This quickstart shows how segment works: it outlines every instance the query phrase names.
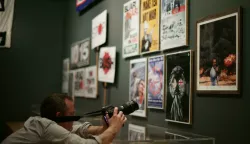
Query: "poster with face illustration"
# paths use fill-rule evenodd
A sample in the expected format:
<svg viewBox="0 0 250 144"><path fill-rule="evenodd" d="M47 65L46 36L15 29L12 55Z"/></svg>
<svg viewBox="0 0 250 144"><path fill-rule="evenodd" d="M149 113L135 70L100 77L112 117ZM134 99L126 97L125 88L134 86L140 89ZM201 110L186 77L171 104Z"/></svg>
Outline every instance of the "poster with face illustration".
<svg viewBox="0 0 250 144"><path fill-rule="evenodd" d="M164 109L164 66L165 68L164 63L165 56L163 55L158 56L150 57L148 60L148 96L148 108L163 109Z"/></svg>
<svg viewBox="0 0 250 144"><path fill-rule="evenodd" d="M191 51L183 51L181 52L169 54L166 57L166 100L167 104L166 105L166 121L168 121L186 124L191 124L191 110L192 90L191 86L192 82L192 56L193 56Z"/></svg>
<svg viewBox="0 0 250 144"><path fill-rule="evenodd" d="M86 88L85 97L88 98L96 98L97 96L97 80L96 65L88 67L86 69Z"/></svg>
<svg viewBox="0 0 250 144"><path fill-rule="evenodd" d="M74 71L74 79L73 77L74 81L74 87L73 92L74 90L74 96L77 97L83 97L85 96L86 86L86 70L83 68L79 69L78 69Z"/></svg>
<svg viewBox="0 0 250 144"><path fill-rule="evenodd" d="M139 54L139 14L140 10L139 12L140 1L136 0L130 0L130 1L124 4L123 13L123 58L134 56Z"/></svg>
<svg viewBox="0 0 250 144"><path fill-rule="evenodd" d="M100 50L99 60L98 75L98 81L102 82L113 83L114 83L115 76L116 54L116 47L102 47Z"/></svg>
<svg viewBox="0 0 250 144"><path fill-rule="evenodd" d="M106 42L107 24L107 10L104 11L93 19L92 22L92 34L91 45L92 49L94 49L99 46L105 43Z"/></svg>
<svg viewBox="0 0 250 144"><path fill-rule="evenodd" d="M147 53L154 52L159 50L159 43L160 45L159 38L159 14L160 16L159 12L160 0L141 0L141 4L140 11L141 9L140 15L141 13L140 20L140 50L142 54Z"/></svg>
<svg viewBox="0 0 250 144"><path fill-rule="evenodd" d="M135 59L130 61L130 74L129 93L129 100L133 100L137 102L139 106L139 109L136 111L130 114L130 115L142 117L146 117L147 107L147 98L146 94L147 88L147 58L142 58L138 59Z"/></svg>

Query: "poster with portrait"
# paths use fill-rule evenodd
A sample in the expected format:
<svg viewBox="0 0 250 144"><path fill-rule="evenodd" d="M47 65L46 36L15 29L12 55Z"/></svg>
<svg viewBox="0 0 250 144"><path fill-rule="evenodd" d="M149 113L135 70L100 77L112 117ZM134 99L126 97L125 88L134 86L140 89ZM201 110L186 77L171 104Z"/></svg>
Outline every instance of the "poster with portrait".
<svg viewBox="0 0 250 144"><path fill-rule="evenodd" d="M146 128L143 126L141 126L133 124L129 124L128 127L128 141L139 141L146 140Z"/></svg>
<svg viewBox="0 0 250 144"><path fill-rule="evenodd" d="M98 76L98 81L102 82L113 83L114 83L115 78L115 74L116 58L116 47L102 47L100 50L99 59Z"/></svg>
<svg viewBox="0 0 250 144"><path fill-rule="evenodd" d="M240 92L239 87L240 89L240 64L241 34L240 28L241 22L241 9L235 10L214 16L210 16L201 20L197 22L197 69L196 73L197 83L196 82L197 87L196 89L198 93L207 93L230 94L239 94Z"/></svg>
<svg viewBox="0 0 250 144"><path fill-rule="evenodd" d="M123 58L125 58L137 55L139 54L139 24L140 18L139 20L140 12L140 1L136 0L130 0L130 1L124 4L123 13Z"/></svg>
<svg viewBox="0 0 250 144"><path fill-rule="evenodd" d="M193 56L192 51L188 50L189 51L184 51L175 53L167 54L166 57L166 111L166 121L167 121L186 124L191 124L192 100L192 66Z"/></svg>
<svg viewBox="0 0 250 144"><path fill-rule="evenodd" d="M141 13L140 20L140 50L142 54L158 51L159 51L160 42L159 37L159 20L160 16L159 12L160 0L141 0L141 4L140 8L141 10L140 15Z"/></svg>
<svg viewBox="0 0 250 144"><path fill-rule="evenodd" d="M139 59L135 59L130 61L130 74L129 93L129 100L133 100L137 102L139 106L139 109L129 115L141 117L146 117L147 113L147 98L146 94L147 90L147 58L141 58Z"/></svg>
<svg viewBox="0 0 250 144"><path fill-rule="evenodd" d="M161 33L160 34L161 46L161 50L163 50L175 48L188 45L188 0L161 0L161 25L160 29Z"/></svg>
<svg viewBox="0 0 250 144"><path fill-rule="evenodd" d="M104 11L95 17L92 21L92 34L91 45L92 49L94 49L99 46L105 43L106 42L107 28L107 10L104 10Z"/></svg>
<svg viewBox="0 0 250 144"><path fill-rule="evenodd" d="M89 65L90 61L90 40L91 39L87 38L81 41L75 42L76 43L72 44L71 51L71 69L81 68L81 67Z"/></svg>
<svg viewBox="0 0 250 144"><path fill-rule="evenodd" d="M85 97L86 85L86 72L85 68L80 68L82 69L78 69L74 71L74 87L73 92L74 90L74 96L77 97Z"/></svg>
<svg viewBox="0 0 250 144"><path fill-rule="evenodd" d="M0 0L0 48L9 48L11 47L12 31L13 20L14 14L15 0Z"/></svg>
<svg viewBox="0 0 250 144"><path fill-rule="evenodd" d="M69 58L67 58L63 60L63 67L62 76L63 74L62 81L62 92L64 93L68 93L68 90L69 86L68 88L69 83L68 85L69 79L69 69L70 71L69 64Z"/></svg>
<svg viewBox="0 0 250 144"><path fill-rule="evenodd" d="M164 95L164 77L165 61L165 57L164 55L160 55L160 56L149 57L148 60L148 99L147 105L148 103L148 108L163 109L164 109L164 100L165 102Z"/></svg>
<svg viewBox="0 0 250 144"><path fill-rule="evenodd" d="M85 97L88 98L97 98L97 80L96 65L88 67L86 69L86 88Z"/></svg>

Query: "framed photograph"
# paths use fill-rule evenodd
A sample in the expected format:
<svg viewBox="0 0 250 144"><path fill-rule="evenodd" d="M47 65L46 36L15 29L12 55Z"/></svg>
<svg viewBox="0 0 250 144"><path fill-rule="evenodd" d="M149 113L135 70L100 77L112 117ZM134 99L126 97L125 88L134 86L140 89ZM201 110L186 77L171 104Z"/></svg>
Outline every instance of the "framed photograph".
<svg viewBox="0 0 250 144"><path fill-rule="evenodd" d="M241 42L241 8L234 10L221 14L207 17L197 22L197 50L196 87L197 93L230 94L240 94L240 75L241 69L240 64L241 54L240 56Z"/></svg>
<svg viewBox="0 0 250 144"><path fill-rule="evenodd" d="M130 0L130 1L124 4L123 11L123 58L131 57L134 56L139 55L139 26L140 18L139 20L140 14L140 1L136 0Z"/></svg>
<svg viewBox="0 0 250 144"><path fill-rule="evenodd" d="M178 134L173 133L169 132L165 132L165 139L168 140L180 140L191 139L189 137Z"/></svg>
<svg viewBox="0 0 250 144"><path fill-rule="evenodd" d="M105 43L107 38L106 39L107 35L107 14L108 16L107 10L104 10L104 11L95 17L92 21L92 32L91 47L92 49L96 49L95 48L100 46Z"/></svg>
<svg viewBox="0 0 250 144"><path fill-rule="evenodd" d="M85 39L81 41L75 42L77 43L72 44L71 51L71 65L70 63L71 69L75 69L80 68L86 66L88 66L90 63L90 38L86 38L88 39Z"/></svg>
<svg viewBox="0 0 250 144"><path fill-rule="evenodd" d="M164 72L165 68L165 56L163 55L158 55L160 56L149 57L148 60L148 93L147 91L148 100L147 105L148 103L148 108L160 109L164 109L165 98L164 93L164 80L165 76Z"/></svg>
<svg viewBox="0 0 250 144"><path fill-rule="evenodd" d="M147 58L141 58L139 59L135 59L130 61L130 74L129 93L129 100L133 100L137 102L139 106L139 109L129 115L141 117L146 117L147 113L147 98L146 94L147 90Z"/></svg>
<svg viewBox="0 0 250 144"><path fill-rule="evenodd" d="M193 56L192 51L188 50L189 51L183 51L175 53L167 54L166 57L166 121L185 124L192 124L192 81L193 73L192 69L193 63Z"/></svg>
<svg viewBox="0 0 250 144"><path fill-rule="evenodd" d="M68 81L69 83L69 69L70 71L69 64L69 58L67 58L63 60L63 68L62 75L63 73L62 82L62 92L64 93L68 93L68 87L69 89L68 85L69 87Z"/></svg>
<svg viewBox="0 0 250 144"><path fill-rule="evenodd" d="M128 141L135 141L146 140L146 129L145 127L133 124L129 124L128 127Z"/></svg>
<svg viewBox="0 0 250 144"><path fill-rule="evenodd" d="M88 67L86 69L86 88L85 97L88 98L97 98L97 89L98 83L97 85L97 80L96 65Z"/></svg>
<svg viewBox="0 0 250 144"><path fill-rule="evenodd" d="M159 35L159 28L160 20L159 22L160 15L159 11L160 7L160 0L141 0L140 13L141 14L140 19L140 50L141 54L144 54L159 51L160 42Z"/></svg>
<svg viewBox="0 0 250 144"><path fill-rule="evenodd" d="M0 11L4 11L5 9L4 1L6 0L0 0Z"/></svg>
<svg viewBox="0 0 250 144"><path fill-rule="evenodd" d="M73 81L74 85L73 83L74 88L73 89L75 98L76 97L85 97L86 91L86 72L85 68L81 68L81 69L74 70L74 76Z"/></svg>
<svg viewBox="0 0 250 144"><path fill-rule="evenodd" d="M188 0L161 0L161 24L160 28L161 34L160 32L161 47L160 45L161 50L165 50L169 49L176 48L183 46L188 46Z"/></svg>
<svg viewBox="0 0 250 144"><path fill-rule="evenodd" d="M115 78L115 74L116 58L116 47L103 47L100 49L99 60L98 77L98 81L102 82L113 83L114 83Z"/></svg>

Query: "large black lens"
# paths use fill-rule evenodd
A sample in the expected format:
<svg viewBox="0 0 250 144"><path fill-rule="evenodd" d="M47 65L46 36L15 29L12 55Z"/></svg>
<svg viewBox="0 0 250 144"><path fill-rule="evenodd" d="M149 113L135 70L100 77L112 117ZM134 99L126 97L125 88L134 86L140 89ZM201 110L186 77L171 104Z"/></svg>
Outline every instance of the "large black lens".
<svg viewBox="0 0 250 144"><path fill-rule="evenodd" d="M136 102L132 100L133 101L129 101L118 108L120 110L118 111L123 111L124 115L128 115L139 109L139 107L137 103L138 102Z"/></svg>

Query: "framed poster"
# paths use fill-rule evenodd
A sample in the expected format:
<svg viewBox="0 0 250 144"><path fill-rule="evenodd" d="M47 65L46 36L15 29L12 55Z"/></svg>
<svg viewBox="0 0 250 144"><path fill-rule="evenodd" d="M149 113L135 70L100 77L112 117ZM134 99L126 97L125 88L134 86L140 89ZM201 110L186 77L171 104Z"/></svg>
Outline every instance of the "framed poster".
<svg viewBox="0 0 250 144"><path fill-rule="evenodd" d="M191 139L189 137L174 133L169 132L165 132L165 139L168 140L180 140Z"/></svg>
<svg viewBox="0 0 250 144"><path fill-rule="evenodd" d="M74 71L74 81L73 83L74 87L73 92L74 90L74 96L77 97L85 97L86 85L86 70L83 68L79 69L78 69Z"/></svg>
<svg viewBox="0 0 250 144"><path fill-rule="evenodd" d="M91 45L92 49L94 49L99 46L105 43L106 42L107 28L107 10L104 11L93 19L92 22L92 34Z"/></svg>
<svg viewBox="0 0 250 144"><path fill-rule="evenodd" d="M76 11L79 12L83 11L95 3L99 2L99 0L76 0Z"/></svg>
<svg viewBox="0 0 250 144"><path fill-rule="evenodd" d="M141 58L139 59L135 59L130 61L130 74L129 93L129 100L133 100L137 102L139 106L139 109L129 115L141 117L146 117L147 113L147 98L146 94L147 90L147 58Z"/></svg>
<svg viewBox="0 0 250 144"><path fill-rule="evenodd" d="M116 47L102 47L100 50L99 60L98 77L98 81L102 82L113 83L114 83L115 75L116 56Z"/></svg>
<svg viewBox="0 0 250 144"><path fill-rule="evenodd" d="M149 57L148 60L148 95L148 103L147 101L148 106L146 107L151 108L160 109L164 109L164 101L165 103L164 94L164 79L165 61L165 57L164 55L160 55L160 56Z"/></svg>
<svg viewBox="0 0 250 144"><path fill-rule="evenodd" d="M192 69L193 57L192 51L188 50L189 51L183 51L166 55L166 109L166 121L167 121L186 124L190 124L192 123L192 119L191 114L192 116L192 77L193 77L192 73L193 73Z"/></svg>
<svg viewBox="0 0 250 144"><path fill-rule="evenodd" d="M241 55L240 57L241 41L241 8L228 12L221 14L207 17L197 22L197 53L196 86L197 93L206 93L229 94L240 94L240 74L241 70L240 63Z"/></svg>
<svg viewBox="0 0 250 144"><path fill-rule="evenodd" d="M63 71L62 86L62 92L64 93L68 93L68 87L69 89L68 85L69 87L68 81L69 83L69 69L70 71L69 64L69 58L67 58L63 60Z"/></svg>
<svg viewBox="0 0 250 144"><path fill-rule="evenodd" d="M85 97L90 98L97 98L97 80L96 65L88 67L86 69L86 88Z"/></svg>
<svg viewBox="0 0 250 144"><path fill-rule="evenodd" d="M140 12L140 1L136 0L130 0L130 1L124 4L123 13L123 58L139 55L139 24L140 18L139 20Z"/></svg>
<svg viewBox="0 0 250 144"><path fill-rule="evenodd" d="M188 45L188 0L161 0L161 31L160 39L161 41L161 50L163 50L175 48Z"/></svg>
<svg viewBox="0 0 250 144"><path fill-rule="evenodd" d="M6 0L0 0L0 11L4 11L5 9L4 1Z"/></svg>
<svg viewBox="0 0 250 144"><path fill-rule="evenodd" d="M88 39L85 39L81 41L75 42L77 43L72 44L71 51L71 69L81 68L81 67L89 65L90 61L90 38L86 38Z"/></svg>
<svg viewBox="0 0 250 144"><path fill-rule="evenodd" d="M160 19L159 12L160 0L141 0L141 5L140 9L141 9L140 15L141 13L140 20L140 48L141 54L149 53L152 52L159 51L160 42L159 37L159 17Z"/></svg>
<svg viewBox="0 0 250 144"><path fill-rule="evenodd" d="M143 126L141 126L133 124L129 124L128 127L128 141L137 141L146 140L146 128Z"/></svg>
<svg viewBox="0 0 250 144"><path fill-rule="evenodd" d="M68 76L69 78L68 85L69 83L68 88L68 95L72 97L74 102L74 71L72 70L70 70L68 74L70 76Z"/></svg>

